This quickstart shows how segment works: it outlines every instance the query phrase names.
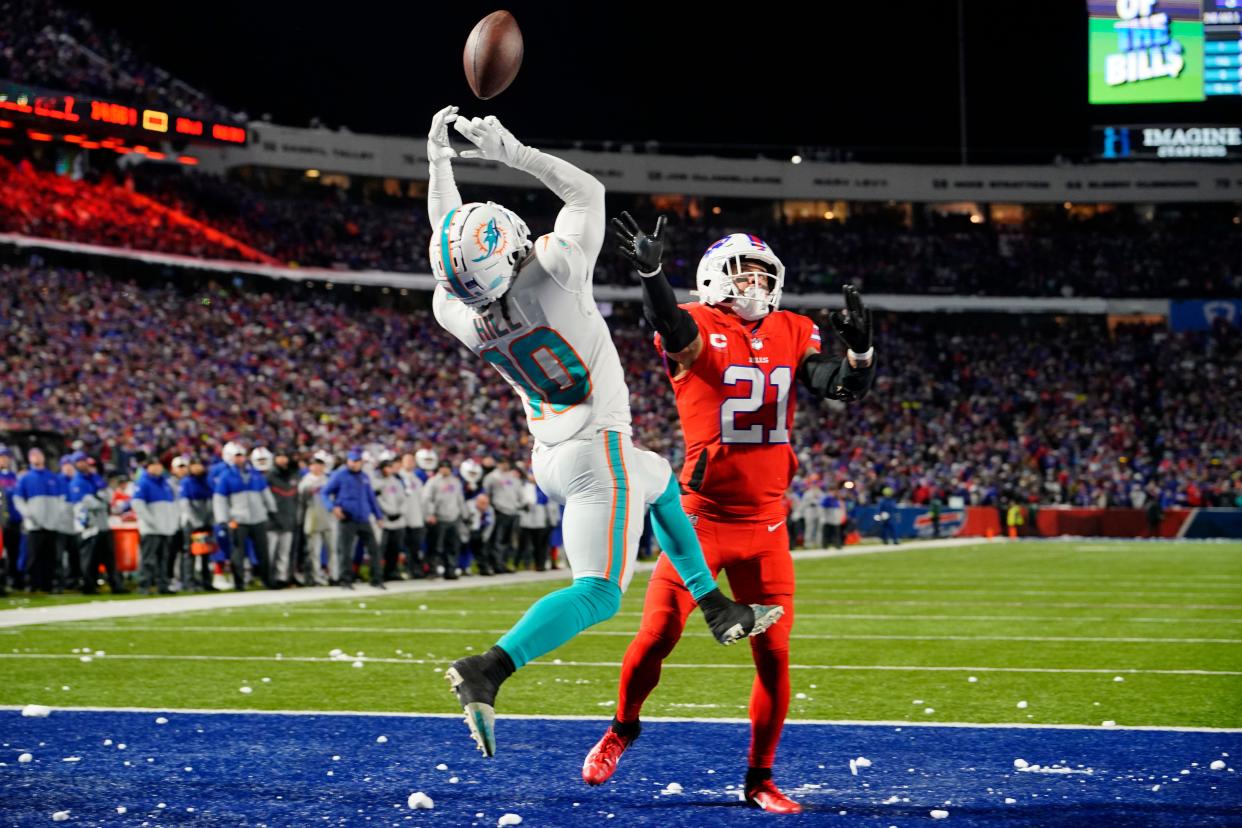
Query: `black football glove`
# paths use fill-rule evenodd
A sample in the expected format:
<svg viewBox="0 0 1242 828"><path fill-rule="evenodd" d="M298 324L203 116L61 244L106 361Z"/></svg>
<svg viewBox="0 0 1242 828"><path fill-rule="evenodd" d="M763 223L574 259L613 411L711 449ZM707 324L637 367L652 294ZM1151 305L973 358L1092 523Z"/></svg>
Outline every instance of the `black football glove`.
<svg viewBox="0 0 1242 828"><path fill-rule="evenodd" d="M640 276L647 277L653 276L661 270L663 247L663 233L666 221L664 214L658 217L655 230L651 235L645 234L628 212L622 211L619 218L612 218L612 234L619 253L630 261Z"/></svg>
<svg viewBox="0 0 1242 828"><path fill-rule="evenodd" d="M872 324L870 311L865 307L858 289L852 285L843 287L845 307L844 311L832 311L829 316L832 327L848 348L856 354L865 354L872 346Z"/></svg>

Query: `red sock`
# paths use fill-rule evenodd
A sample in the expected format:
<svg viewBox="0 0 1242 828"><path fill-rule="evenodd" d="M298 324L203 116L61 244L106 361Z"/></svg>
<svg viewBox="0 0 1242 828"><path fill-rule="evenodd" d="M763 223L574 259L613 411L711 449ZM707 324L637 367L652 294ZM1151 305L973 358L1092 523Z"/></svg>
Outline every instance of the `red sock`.
<svg viewBox="0 0 1242 828"><path fill-rule="evenodd" d="M785 616L764 635L751 639L752 654L757 672L753 685L749 712L752 725L752 737L749 755L749 767L768 768L772 766L790 701L789 650L789 638L793 623L793 607L792 596L774 596L762 600L764 604L778 603L785 607Z"/></svg>
<svg viewBox="0 0 1242 828"><path fill-rule="evenodd" d="M676 645L684 628L687 616L694 610L695 603L666 556L661 556L648 586L640 630L627 649L622 666L616 715L618 722L637 722L643 704L659 682L662 663Z"/></svg>

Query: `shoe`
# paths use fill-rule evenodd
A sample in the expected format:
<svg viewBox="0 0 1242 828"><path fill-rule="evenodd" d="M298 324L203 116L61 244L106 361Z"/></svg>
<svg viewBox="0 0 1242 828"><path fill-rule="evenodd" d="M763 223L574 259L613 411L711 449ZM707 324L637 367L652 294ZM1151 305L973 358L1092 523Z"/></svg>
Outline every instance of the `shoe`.
<svg viewBox="0 0 1242 828"><path fill-rule="evenodd" d="M459 578L458 574L454 571L450 570L443 575L444 580L456 580Z"/></svg>
<svg viewBox="0 0 1242 828"><path fill-rule="evenodd" d="M629 737L621 736L610 726L605 734L586 756L582 769L582 778L588 785L597 786L607 781L615 771L621 755L638 738L637 734Z"/></svg>
<svg viewBox="0 0 1242 828"><path fill-rule="evenodd" d="M493 575L493 572L489 569L484 569L479 571L478 575L485 577L489 577Z"/></svg>
<svg viewBox="0 0 1242 828"><path fill-rule="evenodd" d="M494 706L498 685L494 684L478 665L483 656L476 655L456 660L444 674L465 713L465 721L476 744L485 757L493 757L496 751L494 728L495 716Z"/></svg>
<svg viewBox="0 0 1242 828"><path fill-rule="evenodd" d="M717 590L711 595L705 596L700 605L710 629L719 643L728 646L748 636L753 637L763 633L783 616L784 608L779 605L746 604L728 600Z"/></svg>
<svg viewBox="0 0 1242 828"><path fill-rule="evenodd" d="M175 591L169 588L159 589L158 593L162 595L169 595L176 594Z"/></svg>
<svg viewBox="0 0 1242 828"><path fill-rule="evenodd" d="M802 812L802 806L788 797L776 787L772 780L768 779L759 783L754 787L746 791L745 798L748 803L767 812L783 814L798 814Z"/></svg>
<svg viewBox="0 0 1242 828"><path fill-rule="evenodd" d="M219 592L219 589L213 585L208 585L203 587L203 592Z"/></svg>
<svg viewBox="0 0 1242 828"><path fill-rule="evenodd" d="M387 589L385 584L382 581L377 583L372 583L371 586L376 589L385 590Z"/></svg>
<svg viewBox="0 0 1242 828"><path fill-rule="evenodd" d="M343 589L350 590L355 590L354 586L352 582L344 581L340 584Z"/></svg>

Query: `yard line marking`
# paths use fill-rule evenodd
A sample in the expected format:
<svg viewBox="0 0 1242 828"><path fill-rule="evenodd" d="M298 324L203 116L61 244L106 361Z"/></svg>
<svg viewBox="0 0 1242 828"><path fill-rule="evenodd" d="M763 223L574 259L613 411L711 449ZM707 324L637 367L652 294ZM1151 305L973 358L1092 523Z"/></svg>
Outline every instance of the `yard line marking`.
<svg viewBox="0 0 1242 828"><path fill-rule="evenodd" d="M1242 733L1242 728L1148 725L1116 725L1108 727L1088 724L1066 724L939 722L896 720L842 720L786 719L785 725L814 726L842 726L940 728L1091 730L1225 733ZM52 711L78 712L211 715L228 715L399 718L417 719L422 718L461 719L461 713L422 713L402 711L279 710L216 708L116 707L56 705ZM691 723L750 726L749 718L724 717L644 716L643 722ZM516 720L591 721L607 722L607 716L564 714L519 714L501 713L499 717ZM20 711L23 707L16 705L0 705L0 710Z"/></svg>
<svg viewBox="0 0 1242 828"><path fill-rule="evenodd" d="M943 728L1091 730L1226 733L1242 733L1242 728L1148 725L1117 725L1106 727L1088 724L1067 724L936 722L904 720L841 720L787 719L784 724L804 726L841 726ZM56 705L52 711L77 712L212 715L229 715L397 718L429 718L460 719L462 713L422 713L402 711L280 710L217 708L117 707ZM643 716L643 722L692 723L750 726L749 718L665 716ZM518 714L500 713L501 718L520 720L579 721L607 722L607 716L564 714ZM21 711L22 705L0 705L0 710Z"/></svg>
<svg viewBox="0 0 1242 828"><path fill-rule="evenodd" d="M329 600L366 600L410 593L422 594L483 588L495 589L569 580L571 576L567 569L539 572L520 572L505 576L501 582L487 582L475 577L449 581L405 581L389 583L386 591L361 586L351 594L343 595L341 589L330 587L310 587L293 590L233 592L120 601L98 601L31 608L0 610L0 628L69 621L156 615L241 607L293 604ZM813 560L895 552L992 545L1008 543L1008 539L950 539L911 542L900 547L876 545L855 546L844 550L809 550L796 552L794 560ZM649 562L635 565L635 572L650 571L656 563Z"/></svg>
<svg viewBox="0 0 1242 828"><path fill-rule="evenodd" d="M790 670L929 672L974 672L1131 675L1178 675L1220 677L1242 676L1242 671L1213 671L1193 669L1127 668L1060 668L900 665L808 665L790 664ZM356 661L379 664L448 665L456 656L429 659L373 657L335 659L328 657L233 656L186 654L110 654L97 661L129 660L170 661L278 662L341 664ZM753 663L735 663L665 663L662 669L731 669L754 670ZM621 662L586 662L557 660L551 661L535 660L527 664L548 667L621 668ZM0 659L26 659L79 660L81 656L73 654L29 653L0 653Z"/></svg>
<svg viewBox="0 0 1242 828"><path fill-rule="evenodd" d="M490 629L439 627L327 626L234 626L218 625L120 626L75 624L71 629L84 631L160 633L171 632L214 633L237 632L254 634L273 633L353 633L364 634L501 635L509 631L505 628ZM883 640L906 641L963 641L1133 643L1222 644L1242 644L1242 638L1113 637L1107 636L1009 636L858 634L837 634L793 633L790 638L797 640ZM578 636L634 637L635 632L626 630L584 630ZM56 627L57 634L64 631Z"/></svg>

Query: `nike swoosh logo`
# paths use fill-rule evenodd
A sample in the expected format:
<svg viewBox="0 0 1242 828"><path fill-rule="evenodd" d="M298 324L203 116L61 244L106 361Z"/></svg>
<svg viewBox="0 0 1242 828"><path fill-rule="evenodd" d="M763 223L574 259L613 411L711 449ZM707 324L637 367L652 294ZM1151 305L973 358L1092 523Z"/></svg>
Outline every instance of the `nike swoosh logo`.
<svg viewBox="0 0 1242 828"><path fill-rule="evenodd" d="M783 519L782 521L777 523L773 525L767 526L767 531L773 532L785 523Z"/></svg>

